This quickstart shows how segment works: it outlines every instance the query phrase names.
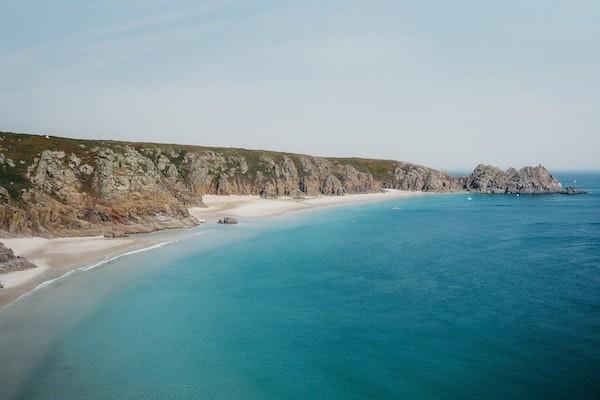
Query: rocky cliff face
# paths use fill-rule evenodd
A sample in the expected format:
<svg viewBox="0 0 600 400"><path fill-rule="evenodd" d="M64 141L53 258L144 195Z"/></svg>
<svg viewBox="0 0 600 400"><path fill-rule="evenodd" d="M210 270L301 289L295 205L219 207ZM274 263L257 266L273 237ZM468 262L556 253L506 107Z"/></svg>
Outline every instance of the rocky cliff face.
<svg viewBox="0 0 600 400"><path fill-rule="evenodd" d="M203 194L253 194L265 197L292 196L296 197L374 192L387 188L406 190L443 192L469 190L487 193L521 191L525 193L554 190L544 168L538 167L504 173L492 167L479 166L469 178L454 177L437 170L405 162L352 158L323 158L295 154L239 149L141 143L81 140L8 133L0 133L0 230L12 234L53 236L102 234L108 232L146 232L160 229L191 226L197 222L186 211L190 206L199 205Z"/></svg>
<svg viewBox="0 0 600 400"><path fill-rule="evenodd" d="M464 178L452 177L442 172L429 168L409 163L399 162L394 166L393 177L388 187L396 189L405 190L430 191L437 192L458 191L463 190L464 184Z"/></svg>
<svg viewBox="0 0 600 400"><path fill-rule="evenodd" d="M547 169L540 165L535 167L525 167L518 170L511 168L505 171L500 170L499 168L488 165L480 164L466 180L465 189L469 191L483 193L531 194L546 193L559 193L563 192L561 183L555 178L550 173Z"/></svg>

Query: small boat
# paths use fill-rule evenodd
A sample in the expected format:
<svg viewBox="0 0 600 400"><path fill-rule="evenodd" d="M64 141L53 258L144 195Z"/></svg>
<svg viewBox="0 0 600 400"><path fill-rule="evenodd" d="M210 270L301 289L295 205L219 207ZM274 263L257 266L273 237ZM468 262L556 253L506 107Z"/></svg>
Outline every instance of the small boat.
<svg viewBox="0 0 600 400"><path fill-rule="evenodd" d="M473 199L471 197L467 197L467 201L468 199L469 201Z"/></svg>

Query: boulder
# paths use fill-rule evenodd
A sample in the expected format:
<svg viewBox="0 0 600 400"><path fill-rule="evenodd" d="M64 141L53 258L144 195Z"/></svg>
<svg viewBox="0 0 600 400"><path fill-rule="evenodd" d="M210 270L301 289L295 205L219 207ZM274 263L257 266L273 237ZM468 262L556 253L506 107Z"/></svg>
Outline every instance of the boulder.
<svg viewBox="0 0 600 400"><path fill-rule="evenodd" d="M568 186L566 189L561 192L562 194L571 195L586 194L587 192L576 187L572 186Z"/></svg>
<svg viewBox="0 0 600 400"><path fill-rule="evenodd" d="M238 223L236 219L232 217L228 216L227 216L218 220L218 223L221 224L236 224Z"/></svg>
<svg viewBox="0 0 600 400"><path fill-rule="evenodd" d="M113 232L108 232L104 234L104 237L107 238L122 238L127 237L130 235L126 232L118 231L111 231Z"/></svg>

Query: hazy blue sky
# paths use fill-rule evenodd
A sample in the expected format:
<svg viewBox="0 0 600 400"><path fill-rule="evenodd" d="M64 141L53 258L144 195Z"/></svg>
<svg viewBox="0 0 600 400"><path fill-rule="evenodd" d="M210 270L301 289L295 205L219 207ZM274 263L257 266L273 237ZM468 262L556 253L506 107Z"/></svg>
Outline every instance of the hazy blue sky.
<svg viewBox="0 0 600 400"><path fill-rule="evenodd" d="M73 137L123 139L271 149L322 155L379 157L406 160L448 169L469 168L482 161L505 167L542 163L554 168L600 168L600 1L554 0L507 1L459 0L435 1L134 1L50 1L0 0L0 130L54 134Z"/></svg>

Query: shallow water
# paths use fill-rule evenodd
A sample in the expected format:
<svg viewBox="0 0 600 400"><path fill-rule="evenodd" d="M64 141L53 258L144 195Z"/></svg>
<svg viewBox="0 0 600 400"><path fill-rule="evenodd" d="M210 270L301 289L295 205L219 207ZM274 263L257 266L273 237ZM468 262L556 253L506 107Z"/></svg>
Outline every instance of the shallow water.
<svg viewBox="0 0 600 400"><path fill-rule="evenodd" d="M198 228L205 233L171 245L122 258L43 288L0 312L0 398L5 399L273 399L387 399L394 398L431 399L447 398L484 399L597 399L600 395L600 174L564 174L558 177L567 183L574 179L592 193L582 196L532 196L438 195L307 212L262 222Z"/></svg>

